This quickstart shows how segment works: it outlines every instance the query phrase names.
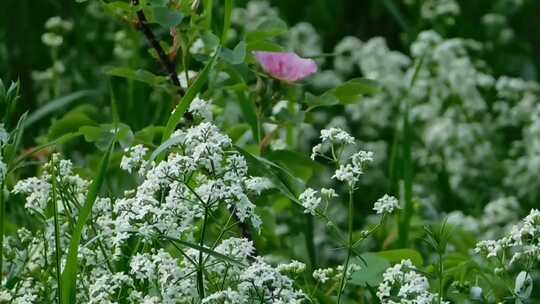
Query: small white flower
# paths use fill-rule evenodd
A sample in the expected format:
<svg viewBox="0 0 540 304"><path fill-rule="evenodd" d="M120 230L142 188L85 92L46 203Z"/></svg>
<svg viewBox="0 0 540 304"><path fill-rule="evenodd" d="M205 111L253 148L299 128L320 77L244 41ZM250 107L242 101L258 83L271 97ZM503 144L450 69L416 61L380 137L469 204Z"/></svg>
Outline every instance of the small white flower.
<svg viewBox="0 0 540 304"><path fill-rule="evenodd" d="M389 196L385 194L382 198L378 199L375 203L373 209L378 214L391 214L396 209L400 209L399 202L396 197L390 196Z"/></svg>
<svg viewBox="0 0 540 304"><path fill-rule="evenodd" d="M350 186L354 185L357 181L358 180L358 176L362 174L364 172L357 170L359 169L354 167L350 164L345 164L347 165L340 165L340 167L336 170L334 175L331 177L333 178L343 182L347 182Z"/></svg>
<svg viewBox="0 0 540 304"><path fill-rule="evenodd" d="M261 177L251 177L245 180L246 188L251 191L252 191L258 195L267 190L272 188L273 187L273 183L267 178Z"/></svg>
<svg viewBox="0 0 540 304"><path fill-rule="evenodd" d="M148 148L147 148L142 145L137 145L126 149L126 153L123 157L121 161L120 168L129 172L132 173L132 170L140 168L144 169L146 162L144 158L148 152Z"/></svg>
<svg viewBox="0 0 540 304"><path fill-rule="evenodd" d="M338 195L334 189L330 188L322 188L321 191L321 196L328 200L329 199L334 197L338 197Z"/></svg>
<svg viewBox="0 0 540 304"><path fill-rule="evenodd" d="M437 296L429 291L429 282L427 278L415 271L415 267L410 260L402 260L401 263L395 265L387 269L383 274L383 280L378 287L377 296L382 303L423 303L428 304L433 303ZM394 302L395 300L399 300L399 302Z"/></svg>
<svg viewBox="0 0 540 304"><path fill-rule="evenodd" d="M26 200L25 208L33 212L44 214L52 187L49 183L45 181L35 177L30 177L32 178L25 179L18 182L13 189L13 193L18 194L23 194L27 195Z"/></svg>
<svg viewBox="0 0 540 304"><path fill-rule="evenodd" d="M351 36L347 36L336 45L334 49L334 52L336 55L334 59L334 66L337 71L347 74L352 72L355 66L359 60L361 55L362 42L358 38Z"/></svg>
<svg viewBox="0 0 540 304"><path fill-rule="evenodd" d="M191 70L187 70L187 76L185 71L180 72L178 75L179 82L182 89L187 89L190 83L191 83L191 79L192 79L197 76L197 72Z"/></svg>
<svg viewBox="0 0 540 304"><path fill-rule="evenodd" d="M352 136L345 131L339 128L328 128L330 129L325 129L321 130L321 133L320 137L323 143L327 143L326 142L334 144L354 144L355 140Z"/></svg>
<svg viewBox="0 0 540 304"><path fill-rule="evenodd" d="M0 182L2 182L7 172L7 166L3 161L1 153L0 156Z"/></svg>
<svg viewBox="0 0 540 304"><path fill-rule="evenodd" d="M212 121L213 117L212 102L210 101L204 100L200 98L197 96L192 102L189 109L189 112L205 120L206 121Z"/></svg>
<svg viewBox="0 0 540 304"><path fill-rule="evenodd" d="M9 133L5 130L4 125L5 124L0 124L0 147L4 145L8 142L9 137Z"/></svg>
<svg viewBox="0 0 540 304"><path fill-rule="evenodd" d="M315 145L312 149L311 159L314 160L315 160L316 156L320 154L322 149L322 144L319 144Z"/></svg>
<svg viewBox="0 0 540 304"><path fill-rule="evenodd" d="M63 43L63 37L55 33L49 32L45 32L41 37L42 42L47 46L54 48L61 46Z"/></svg>
<svg viewBox="0 0 540 304"><path fill-rule="evenodd" d="M317 196L317 192L311 188L307 188L299 197L299 199L303 207L305 208L304 213L309 213L313 215L316 215L316 210L319 206L321 202L321 198Z"/></svg>
<svg viewBox="0 0 540 304"><path fill-rule="evenodd" d="M198 38L191 46L189 50L190 53L193 54L199 54L203 52L205 46L204 41L200 38Z"/></svg>
<svg viewBox="0 0 540 304"><path fill-rule="evenodd" d="M293 259L290 263L286 264L281 264L276 267L277 270L282 273L286 273L299 274L304 272L306 268L306 266L304 263L294 260Z"/></svg>
<svg viewBox="0 0 540 304"><path fill-rule="evenodd" d="M313 278L318 281L324 284L325 283L329 280L331 279L333 272L334 274L334 269L330 268L325 268L327 269L317 269L313 271Z"/></svg>

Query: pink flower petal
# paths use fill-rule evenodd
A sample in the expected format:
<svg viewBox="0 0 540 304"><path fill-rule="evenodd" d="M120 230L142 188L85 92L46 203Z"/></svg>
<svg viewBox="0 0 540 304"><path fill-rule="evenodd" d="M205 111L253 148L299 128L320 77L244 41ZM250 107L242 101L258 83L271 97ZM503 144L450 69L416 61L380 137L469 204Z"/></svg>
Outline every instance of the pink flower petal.
<svg viewBox="0 0 540 304"><path fill-rule="evenodd" d="M311 59L305 59L300 57L294 53L272 52L264 52L255 52L255 56L265 72L275 78L286 82L291 83L301 80L317 72L318 68L315 62Z"/></svg>

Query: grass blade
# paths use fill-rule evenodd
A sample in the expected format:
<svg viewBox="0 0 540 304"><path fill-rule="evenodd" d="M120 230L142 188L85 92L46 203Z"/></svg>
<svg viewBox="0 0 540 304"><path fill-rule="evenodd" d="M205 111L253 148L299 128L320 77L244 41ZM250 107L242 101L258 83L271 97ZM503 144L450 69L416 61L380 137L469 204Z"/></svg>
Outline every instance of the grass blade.
<svg viewBox="0 0 540 304"><path fill-rule="evenodd" d="M52 141L43 144L26 151L17 157L14 162L9 168L8 172L10 172L15 169L16 169L19 164L26 158L42 150L55 145L64 143L72 140L78 137L84 135L80 132L72 132L59 137Z"/></svg>
<svg viewBox="0 0 540 304"><path fill-rule="evenodd" d="M219 48L214 56L210 60L201 72L193 84L189 88L186 93L181 99L179 104L174 112L170 117L165 128L162 139L162 143L169 139L178 124L186 111L187 111L190 105L193 100L200 92L205 83L207 82L211 68L217 57L217 54L219 54Z"/></svg>
<svg viewBox="0 0 540 304"><path fill-rule="evenodd" d="M229 29L230 29L231 23L232 10L234 5L234 1L232 0L225 0L224 11L224 20L222 34L221 40L223 45L225 43Z"/></svg>
<svg viewBox="0 0 540 304"><path fill-rule="evenodd" d="M406 104L403 115L403 144L402 148L403 180L404 180L403 195L405 204L402 215L399 216L398 220L399 234L398 238L400 247L405 248L408 244L409 238L410 222L414 211L412 197L413 177L412 144L412 132L409 117L409 93L413 88L420 70L423 65L425 55L424 54L417 63L409 85L409 89L403 99Z"/></svg>
<svg viewBox="0 0 540 304"><path fill-rule="evenodd" d="M78 251L81 240L83 229L90 217L93 205L97 197L104 180L108 165L110 156L116 141L116 136L111 142L107 151L102 159L96 176L89 188L84 206L80 210L76 225L70 242L69 249L65 266L62 276L62 284L63 304L75 303L75 299L76 281L78 269Z"/></svg>
<svg viewBox="0 0 540 304"><path fill-rule="evenodd" d="M29 115L24 124L25 129L26 128L32 125L36 122L45 117L49 114L54 112L66 106L83 97L89 96L97 93L96 91L90 90L83 90L81 91L75 92L53 100L48 102L46 105L40 108L36 111Z"/></svg>
<svg viewBox="0 0 540 304"><path fill-rule="evenodd" d="M55 247L55 257L56 261L55 261L57 281L58 287L58 303L63 303L63 283L61 279L61 250L60 245L60 229L58 217L57 191L56 170L53 170L52 179L52 200L54 220L54 225Z"/></svg>

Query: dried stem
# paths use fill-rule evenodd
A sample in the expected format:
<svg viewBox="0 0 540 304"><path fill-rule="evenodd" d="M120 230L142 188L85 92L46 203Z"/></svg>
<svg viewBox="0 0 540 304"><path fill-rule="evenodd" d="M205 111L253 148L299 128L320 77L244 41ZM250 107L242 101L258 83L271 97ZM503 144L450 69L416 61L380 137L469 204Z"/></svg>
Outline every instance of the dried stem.
<svg viewBox="0 0 540 304"><path fill-rule="evenodd" d="M176 71L176 67L174 61L170 59L163 49L160 44L149 25L146 17L142 9L136 10L137 20L137 27L144 35L151 46L156 52L159 58L160 63L167 72L170 79L173 84L179 88L181 87ZM132 0L131 2L134 7L139 6L139 0Z"/></svg>

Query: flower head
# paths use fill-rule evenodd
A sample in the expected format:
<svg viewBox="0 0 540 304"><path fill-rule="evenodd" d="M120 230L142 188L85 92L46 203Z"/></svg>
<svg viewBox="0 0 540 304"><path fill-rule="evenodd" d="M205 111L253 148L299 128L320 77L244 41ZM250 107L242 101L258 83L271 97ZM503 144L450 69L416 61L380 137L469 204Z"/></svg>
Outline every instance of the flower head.
<svg viewBox="0 0 540 304"><path fill-rule="evenodd" d="M317 72L318 68L315 62L310 59L305 59L300 57L294 53L272 52L255 52L255 56L265 72L275 78L285 82L292 83L303 79Z"/></svg>

